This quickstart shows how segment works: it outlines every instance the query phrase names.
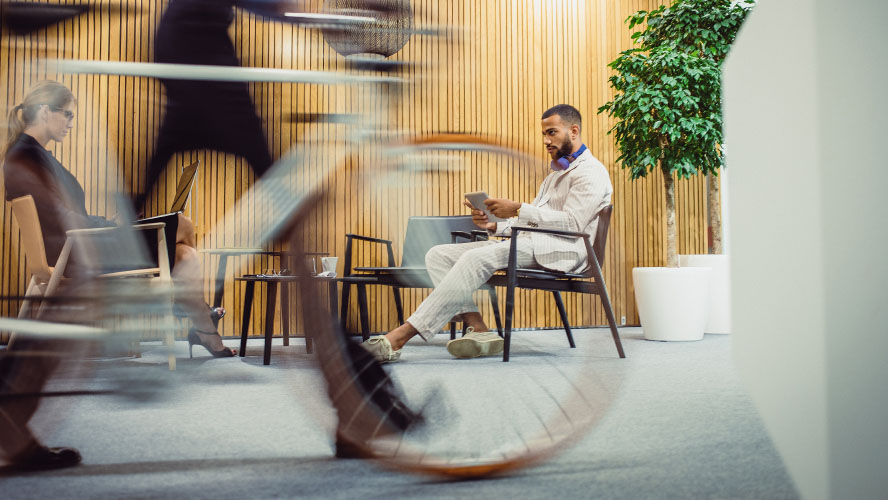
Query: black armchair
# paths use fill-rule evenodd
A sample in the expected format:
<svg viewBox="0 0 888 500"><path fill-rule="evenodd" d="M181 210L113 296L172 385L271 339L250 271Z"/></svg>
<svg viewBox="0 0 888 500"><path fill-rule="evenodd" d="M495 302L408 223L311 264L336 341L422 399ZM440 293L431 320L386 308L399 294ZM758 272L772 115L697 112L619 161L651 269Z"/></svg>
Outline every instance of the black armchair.
<svg viewBox="0 0 888 500"><path fill-rule="evenodd" d="M380 284L380 277L377 273L369 274L354 274L352 263L353 242L356 240L366 242L386 245L388 266L392 268L396 267L392 244L390 240L370 237L349 233L346 236L346 242L344 260L344 271L341 279L342 287L340 318L344 330L348 311L350 295L350 289L351 285L356 285L362 336L365 341L369 338L369 317L366 290L366 286ZM403 307L399 291L400 287L392 284L392 291L399 325L404 322L403 313Z"/></svg>
<svg viewBox="0 0 888 500"><path fill-rule="evenodd" d="M594 244L590 242L591 236L584 233L549 229L525 227L512 227L509 261L505 274L496 274L486 283L491 286L503 286L507 288L506 301L503 361L509 361L511 335L514 307L514 294L515 288L531 289L551 291L560 315L571 349L575 345L567 315L561 296L561 292L573 292L598 295L601 299L619 357L625 357L612 308L601 271L607 235L613 206L608 206L601 210ZM583 239L587 253L587 270L581 273L569 273L540 269L517 268L516 262L517 248L516 242L518 234L526 231L552 234Z"/></svg>
<svg viewBox="0 0 888 500"><path fill-rule="evenodd" d="M362 335L365 340L369 337L369 317L366 294L366 286L371 285L379 285L392 287L399 325L404 323L403 307L400 295L400 288L433 288L434 286L425 266L425 256L429 249L438 244L453 243L457 237L472 239L471 231L477 228L472 221L471 216L412 216L408 220L400 266L396 263L391 241L383 239L351 234L346 235L345 261L343 276L340 280L342 287L340 319L344 326L347 317L350 291L352 285L356 285ZM359 267L353 265L352 249L355 242L363 242L386 245L388 266L383 267ZM498 306L494 305L498 326L499 322ZM495 302L495 292L491 292L491 300Z"/></svg>

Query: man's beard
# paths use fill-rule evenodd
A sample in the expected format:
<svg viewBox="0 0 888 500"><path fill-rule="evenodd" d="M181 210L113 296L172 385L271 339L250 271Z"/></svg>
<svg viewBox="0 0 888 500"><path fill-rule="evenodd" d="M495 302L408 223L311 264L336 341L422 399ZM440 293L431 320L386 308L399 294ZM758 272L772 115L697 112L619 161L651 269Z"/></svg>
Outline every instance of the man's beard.
<svg viewBox="0 0 888 500"><path fill-rule="evenodd" d="M558 150L556 159L569 156L572 152L572 142L566 141Z"/></svg>

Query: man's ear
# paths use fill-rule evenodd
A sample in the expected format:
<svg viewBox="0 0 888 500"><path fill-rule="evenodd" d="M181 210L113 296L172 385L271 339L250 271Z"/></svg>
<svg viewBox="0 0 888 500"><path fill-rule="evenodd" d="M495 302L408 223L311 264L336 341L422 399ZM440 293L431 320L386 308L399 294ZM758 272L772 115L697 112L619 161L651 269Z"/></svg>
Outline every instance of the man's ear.
<svg viewBox="0 0 888 500"><path fill-rule="evenodd" d="M573 124L570 129L571 135L572 140L574 140L579 136L580 132L580 126L577 124Z"/></svg>

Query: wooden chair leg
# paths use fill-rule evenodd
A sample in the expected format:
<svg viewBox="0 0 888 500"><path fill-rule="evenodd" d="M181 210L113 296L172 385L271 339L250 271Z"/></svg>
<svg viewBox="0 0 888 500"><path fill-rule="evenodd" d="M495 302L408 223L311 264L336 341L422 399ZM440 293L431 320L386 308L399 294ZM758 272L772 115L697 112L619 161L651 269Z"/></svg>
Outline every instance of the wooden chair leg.
<svg viewBox="0 0 888 500"><path fill-rule="evenodd" d="M571 348L576 348L575 344L564 304L561 295L559 291L553 291L552 293L556 303L563 325L565 329L568 341Z"/></svg>
<svg viewBox="0 0 888 500"><path fill-rule="evenodd" d="M174 349L175 343L175 339L173 330L167 327L164 336L164 343L168 351L168 367L170 371L176 371L176 359Z"/></svg>
<svg viewBox="0 0 888 500"><path fill-rule="evenodd" d="M504 338L503 362L509 362L510 349L511 333L513 323L514 301L515 290L514 286L508 286L506 296L505 327Z"/></svg>
<svg viewBox="0 0 888 500"><path fill-rule="evenodd" d="M360 316L361 329L362 337L364 341L368 340L370 336L369 315L366 291L366 286L363 284L358 284L357 287Z"/></svg>
<svg viewBox="0 0 888 500"><path fill-rule="evenodd" d="M171 284L167 284L169 293L170 294L161 315L159 321L164 330L164 345L167 350L168 360L168 367L169 371L175 371L177 367L177 361L175 355L175 329L172 328L172 325L167 324L167 318L175 318L172 310L174 302L173 291ZM137 335L133 340L138 353L138 357L141 357L141 351L140 340Z"/></svg>
<svg viewBox="0 0 888 500"><path fill-rule="evenodd" d="M615 344L620 358L625 358L625 355L616 325L616 322L607 290L604 279L597 261L594 257L593 252L591 261L592 265L591 269L594 280L598 287L594 293L600 296L612 334L613 339Z"/></svg>
<svg viewBox="0 0 888 500"><path fill-rule="evenodd" d="M606 289L602 288L600 295L599 293L606 314L614 342L620 358L626 358L623 348L618 332L615 319Z"/></svg>
<svg viewBox="0 0 888 500"><path fill-rule="evenodd" d="M57 265L45 287L42 295L47 298L53 296L53 295L61 282L68 259L71 252L72 244L72 240L68 237L57 260ZM37 312L36 318L40 320L45 309L45 302L41 302Z"/></svg>
<svg viewBox="0 0 888 500"><path fill-rule="evenodd" d="M219 307L222 305L224 290L224 285L227 263L228 255L222 253L219 258L219 264L217 270L214 287L214 292L213 307Z"/></svg>
<svg viewBox="0 0 888 500"><path fill-rule="evenodd" d="M30 316L32 299L26 299L22 303L17 318L20 319L26 319ZM27 296L31 296L37 293L41 289L37 283L36 277L32 276L31 278L25 294Z"/></svg>
<svg viewBox="0 0 888 500"><path fill-rule="evenodd" d="M404 318L403 307L400 292L401 289L398 287L392 287L393 296L395 304L397 316L398 325L402 325L405 321Z"/></svg>
<svg viewBox="0 0 888 500"><path fill-rule="evenodd" d="M456 321L451 319L450 326L450 339L453 340L456 338ZM466 322L462 320L462 336L465 336L468 327ZM462 315L458 315L459 318L462 319Z"/></svg>
<svg viewBox="0 0 888 500"><path fill-rule="evenodd" d="M341 327L343 331L347 331L346 326L347 323L351 284L343 281L340 299L340 306L341 306L339 318Z"/></svg>
<svg viewBox="0 0 888 500"><path fill-rule="evenodd" d="M493 312L498 334L500 337L504 337L502 323L499 307L498 296L495 288L491 286L487 288L491 305Z"/></svg>

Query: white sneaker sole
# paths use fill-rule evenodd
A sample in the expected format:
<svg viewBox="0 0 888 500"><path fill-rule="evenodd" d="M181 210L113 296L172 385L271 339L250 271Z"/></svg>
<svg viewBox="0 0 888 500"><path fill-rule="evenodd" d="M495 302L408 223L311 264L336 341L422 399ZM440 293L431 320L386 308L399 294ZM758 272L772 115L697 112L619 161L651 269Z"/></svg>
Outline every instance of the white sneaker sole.
<svg viewBox="0 0 888 500"><path fill-rule="evenodd" d="M481 341L463 337L465 338L455 339L448 342L447 347L448 352L455 357L465 359L498 354L502 352L504 347L504 340L500 337L490 340Z"/></svg>

